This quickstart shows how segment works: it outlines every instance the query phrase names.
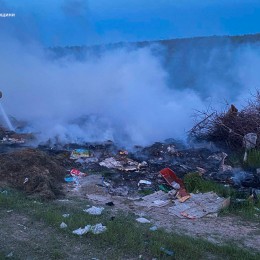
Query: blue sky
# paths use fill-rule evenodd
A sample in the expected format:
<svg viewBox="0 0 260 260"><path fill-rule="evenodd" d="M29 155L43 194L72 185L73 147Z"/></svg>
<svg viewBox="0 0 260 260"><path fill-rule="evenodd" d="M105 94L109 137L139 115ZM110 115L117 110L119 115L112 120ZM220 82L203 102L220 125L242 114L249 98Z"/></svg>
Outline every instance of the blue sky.
<svg viewBox="0 0 260 260"><path fill-rule="evenodd" d="M14 36L23 41L36 40L47 46L60 45L65 46L70 45L99 44L123 41L138 41L216 35L234 35L260 32L260 0L254 0L178 0L62 0L0 0L0 12L15 12L16 18L0 18L0 37L6 34Z"/></svg>

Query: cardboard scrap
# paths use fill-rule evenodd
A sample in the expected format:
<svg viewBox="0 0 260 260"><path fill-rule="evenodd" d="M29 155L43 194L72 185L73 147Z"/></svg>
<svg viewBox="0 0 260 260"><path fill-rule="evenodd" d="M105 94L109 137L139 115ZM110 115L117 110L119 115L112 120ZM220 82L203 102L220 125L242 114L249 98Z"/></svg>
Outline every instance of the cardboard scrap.
<svg viewBox="0 0 260 260"><path fill-rule="evenodd" d="M109 158L107 158L100 162L99 165L108 168L117 169L123 171L134 171L138 170L138 167L139 163L131 159L127 158L115 159L117 158L111 157Z"/></svg>
<svg viewBox="0 0 260 260"><path fill-rule="evenodd" d="M91 152L89 150L85 149L77 149L73 150L70 156L70 159L76 159L74 160L81 158L86 158L91 157Z"/></svg>
<svg viewBox="0 0 260 260"><path fill-rule="evenodd" d="M216 193L210 192L206 193L191 194L191 198L184 203L178 202L180 201L176 201L174 206L170 207L168 210L171 215L175 215L181 218L185 218L194 219L203 217L209 214L215 213L219 212L222 208L224 208L228 206L230 202L230 198L227 198L229 199L219 197Z"/></svg>
<svg viewBox="0 0 260 260"><path fill-rule="evenodd" d="M149 207L147 208L156 207L161 207L165 206L170 203L170 201L167 193L166 193L162 191L158 191L154 193L146 196L142 197L142 201L135 201L134 204L138 206Z"/></svg>

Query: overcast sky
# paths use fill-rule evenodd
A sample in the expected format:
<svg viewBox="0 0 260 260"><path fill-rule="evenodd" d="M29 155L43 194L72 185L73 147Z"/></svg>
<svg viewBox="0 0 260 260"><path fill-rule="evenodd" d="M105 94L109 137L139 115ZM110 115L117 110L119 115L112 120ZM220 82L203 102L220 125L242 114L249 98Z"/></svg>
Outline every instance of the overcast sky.
<svg viewBox="0 0 260 260"><path fill-rule="evenodd" d="M4 37L8 34L16 37L22 41L36 40L47 46L60 45L64 46L69 45L98 44L125 41L135 41L165 39L200 36L217 35L232 35L254 33L260 32L260 0L254 0L143 0L34 0L0 0L0 13L12 12L16 14L16 17L0 18L0 38Z"/></svg>

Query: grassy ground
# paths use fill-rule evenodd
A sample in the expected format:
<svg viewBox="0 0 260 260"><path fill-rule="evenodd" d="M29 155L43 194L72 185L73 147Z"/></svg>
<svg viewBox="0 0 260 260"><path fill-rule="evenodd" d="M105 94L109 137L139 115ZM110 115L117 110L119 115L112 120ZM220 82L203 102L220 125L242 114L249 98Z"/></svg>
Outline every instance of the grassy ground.
<svg viewBox="0 0 260 260"><path fill-rule="evenodd" d="M13 236L13 238L1 236L0 247L0 259L2 259L11 251L13 251L13 259L28 259L25 255L24 248L30 251L30 259L90 259L94 256L100 259L150 259L154 258L161 259L260 259L260 255L255 253L240 249L231 244L219 246L203 240L177 235L173 233L167 233L161 229L153 232L149 230L150 224L140 224L136 222L134 216L120 213L115 216L112 215L109 207L105 209L105 213L100 216L92 216L85 213L81 210L86 208L87 200L75 200L72 202L47 202L25 198L23 195L14 191L0 192L1 225L0 226L4 234L11 230L15 221L19 223L23 220L27 222L23 225L28 228L20 231L19 236L25 232L37 232L31 235L35 240L40 239L33 247L31 238L26 242L21 243L21 237ZM107 226L107 231L101 235L86 234L82 238L72 234L73 230L88 224L95 224L100 223ZM161 246L174 252L174 256L170 256L160 250ZM59 225L63 221L68 225L68 229L60 229ZM61 216L65 213L71 214L67 219ZM27 226L31 226L30 230Z"/></svg>

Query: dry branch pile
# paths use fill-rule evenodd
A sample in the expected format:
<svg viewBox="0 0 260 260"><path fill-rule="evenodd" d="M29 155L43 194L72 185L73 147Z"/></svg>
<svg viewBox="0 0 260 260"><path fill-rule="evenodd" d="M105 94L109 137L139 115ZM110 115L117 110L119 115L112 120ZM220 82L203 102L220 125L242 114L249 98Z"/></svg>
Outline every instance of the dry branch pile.
<svg viewBox="0 0 260 260"><path fill-rule="evenodd" d="M233 105L230 106L229 110L222 112L217 112L215 111L210 113L204 112L198 112L197 116L200 118L199 122L190 130L189 135L192 140L201 141L206 141L213 142L219 146L225 147L234 150L239 150L243 148L243 140L245 135L249 133L256 133L259 138L260 134L260 93L259 90L252 100L248 102L247 106L240 111ZM258 141L255 148L260 148L260 142L258 137Z"/></svg>

